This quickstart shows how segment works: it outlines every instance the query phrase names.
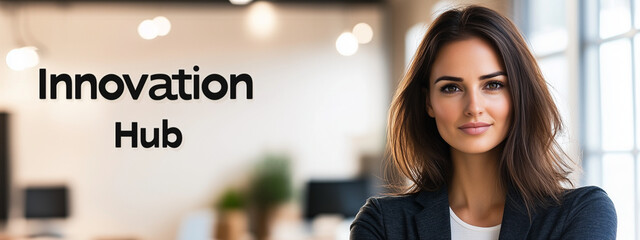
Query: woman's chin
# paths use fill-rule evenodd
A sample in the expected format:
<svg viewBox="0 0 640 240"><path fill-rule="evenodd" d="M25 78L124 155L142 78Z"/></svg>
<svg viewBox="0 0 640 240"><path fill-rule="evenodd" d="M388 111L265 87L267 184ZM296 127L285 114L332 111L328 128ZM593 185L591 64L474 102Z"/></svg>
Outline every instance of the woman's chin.
<svg viewBox="0 0 640 240"><path fill-rule="evenodd" d="M469 154L479 154L486 153L494 149L496 147L492 145L493 146L486 145L486 140L485 142L477 143L468 143L462 144L461 143L459 147L452 147L456 150L462 153Z"/></svg>

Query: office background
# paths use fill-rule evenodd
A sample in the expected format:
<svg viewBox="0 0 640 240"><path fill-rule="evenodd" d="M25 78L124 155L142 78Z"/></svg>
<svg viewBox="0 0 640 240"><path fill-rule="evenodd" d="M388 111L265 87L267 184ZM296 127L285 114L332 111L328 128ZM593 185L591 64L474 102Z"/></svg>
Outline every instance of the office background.
<svg viewBox="0 0 640 240"><path fill-rule="evenodd" d="M215 235L215 221L221 219L219 202L232 190L250 192L260 165L273 158L284 160L291 185L281 215L272 220L271 239L344 239L349 217L336 214L305 216L310 210L307 194L313 183L326 183L318 186L345 186L366 179L373 195L381 191L387 111L393 92L429 23L446 7L474 3L490 7L510 17L521 29L536 56L565 121L567 131L557 138L572 158L579 160L584 171L571 175L578 185L599 185L607 191L617 207L619 239L640 239L639 175L640 121L639 75L640 63L640 4L639 0L536 1L514 0L468 1L403 0L255 1L239 6L225 1L20 1L0 0L0 50L7 64L0 64L0 109L7 114L7 164L2 175L8 179L7 215L2 228L5 236L16 239L48 227L25 215L27 190L64 186L68 210L48 223L66 239L201 239L197 232ZM238 99L154 101L145 95L151 85L148 81L140 99L134 101L125 93L119 100L89 99L89 86L83 86L83 99L38 99L38 69L46 68L49 74L130 74L134 80L143 74L175 74L180 68L193 75L192 66L198 65L200 76L216 73L228 78L232 74L249 73L253 80L253 99L246 99L244 84L239 87ZM180 148L131 148L126 138L122 148L115 148L115 121L129 129L131 121L149 129L161 127L162 119L181 130L184 139ZM170 21L170 30L165 36L146 36L140 25L161 15ZM352 32L358 23L366 23L371 29L372 39L354 44L352 39L343 40L341 33ZM33 67L9 59L10 50L23 48L26 57L35 49L39 60ZM253 232L257 224L248 224L246 232ZM248 223L256 214L247 209ZM61 86L57 95L65 96Z"/></svg>

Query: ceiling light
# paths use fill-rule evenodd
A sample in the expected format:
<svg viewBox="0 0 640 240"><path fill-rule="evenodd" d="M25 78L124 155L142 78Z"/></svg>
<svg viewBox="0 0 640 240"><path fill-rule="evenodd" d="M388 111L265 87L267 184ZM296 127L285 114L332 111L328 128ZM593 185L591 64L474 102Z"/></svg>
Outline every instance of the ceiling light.
<svg viewBox="0 0 640 240"><path fill-rule="evenodd" d="M169 20L166 17L162 16L158 16L154 18L153 21L156 26L157 30L157 35L160 36L164 36L168 34L170 32L171 28L171 24Z"/></svg>
<svg viewBox="0 0 640 240"><path fill-rule="evenodd" d="M245 5L253 1L251 0L229 0L230 2L231 3L235 5Z"/></svg>
<svg viewBox="0 0 640 240"><path fill-rule="evenodd" d="M341 55L348 56L355 54L358 49L358 42L356 38L352 33L348 32L345 32L340 35L336 41L336 48L337 50Z"/></svg>
<svg viewBox="0 0 640 240"><path fill-rule="evenodd" d="M369 43L372 39L373 35L373 31L371 27L366 23L359 23L354 26L353 31L352 31L355 36L360 44L364 44Z"/></svg>
<svg viewBox="0 0 640 240"><path fill-rule="evenodd" d="M149 40L156 38L158 35L158 29L154 21L150 20L144 20L139 24L138 28L138 32L140 36L144 39Z"/></svg>
<svg viewBox="0 0 640 240"><path fill-rule="evenodd" d="M36 51L37 49L31 45L27 47L17 48L13 49L7 54L6 58L6 62L9 67L14 70L18 71L22 70L36 66L39 62L39 57Z"/></svg>
<svg viewBox="0 0 640 240"><path fill-rule="evenodd" d="M251 5L249 10L247 22L249 28L251 32L254 36L261 37L265 37L270 35L273 31L275 27L276 19L274 8L272 4L267 2L258 2Z"/></svg>

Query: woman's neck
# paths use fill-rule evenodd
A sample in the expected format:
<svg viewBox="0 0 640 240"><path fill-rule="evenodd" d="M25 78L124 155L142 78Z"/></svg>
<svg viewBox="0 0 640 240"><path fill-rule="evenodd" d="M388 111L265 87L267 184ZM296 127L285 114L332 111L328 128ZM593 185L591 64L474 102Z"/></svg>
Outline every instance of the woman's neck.
<svg viewBox="0 0 640 240"><path fill-rule="evenodd" d="M448 186L449 198L449 205L459 218L470 224L483 227L494 226L501 223L502 216L506 195L506 190L500 183L498 161L500 154L500 149L494 149L488 152L479 154L468 154L452 149L451 154L453 170L453 174L451 182Z"/></svg>

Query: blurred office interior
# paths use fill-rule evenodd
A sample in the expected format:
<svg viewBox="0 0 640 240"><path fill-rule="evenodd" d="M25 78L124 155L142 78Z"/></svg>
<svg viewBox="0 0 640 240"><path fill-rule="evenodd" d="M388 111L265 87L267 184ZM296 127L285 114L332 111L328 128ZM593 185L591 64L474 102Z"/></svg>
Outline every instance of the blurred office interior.
<svg viewBox="0 0 640 240"><path fill-rule="evenodd" d="M483 1L461 0L173 0L154 1L86 0L0 0L0 52L5 60L0 66L0 239L134 239L138 240L269 239L347 239L350 222L367 197L385 193L384 165L387 112L393 93L426 29L437 14L453 6L476 4L487 6L511 18L522 31L539 62L566 125L558 140L573 159L579 160L583 171L571 175L577 186L596 185L605 188L617 208L619 239L640 239L640 165L638 161L640 145L640 57L640 0L493 0ZM217 74L229 80L232 75L247 74L252 77L252 98L247 97L247 84L238 84L237 99L150 100L148 93L149 81L136 101L126 91L119 99L90 98L90 85L81 86L82 99L66 99L64 86L57 88L58 99L39 99L39 69L51 74L94 74L98 79L108 74L129 74L135 83L144 74L177 74L180 69L191 75ZM115 122L122 123L122 129L131 129L134 121L150 135L153 128L161 128L164 119L182 132L182 142L179 148L131 148L131 138L124 138L122 148L115 148ZM116 86L106 85L111 92Z"/></svg>

